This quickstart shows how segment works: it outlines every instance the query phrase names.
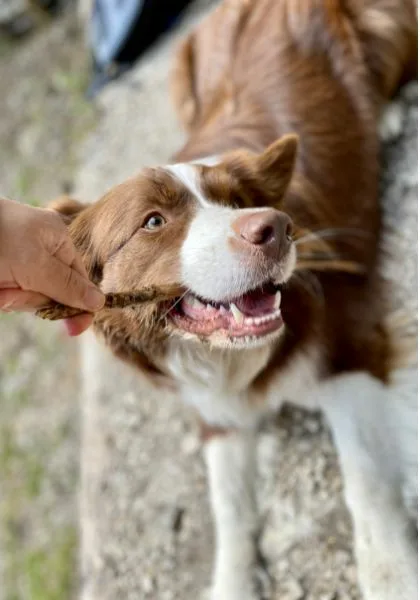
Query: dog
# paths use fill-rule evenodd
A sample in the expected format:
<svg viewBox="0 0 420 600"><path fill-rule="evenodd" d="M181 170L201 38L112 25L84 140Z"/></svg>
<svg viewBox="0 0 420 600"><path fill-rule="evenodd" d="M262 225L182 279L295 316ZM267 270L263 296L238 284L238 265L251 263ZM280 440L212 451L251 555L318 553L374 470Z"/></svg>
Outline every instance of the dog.
<svg viewBox="0 0 420 600"><path fill-rule="evenodd" d="M414 600L417 596L417 554L409 525L412 505L417 493L417 371L411 355L401 351L400 337L390 315L389 293L380 275L382 223L378 198L379 158L378 126L383 109L401 84L413 77L417 69L417 19L415 3L405 0L224 0L184 41L177 55L172 76L172 92L178 114L188 134L186 143L167 166L148 168L109 191L100 201L88 206L66 199L53 206L62 215L93 281L105 292L134 290L149 286L180 284L184 292L172 302L101 311L95 315L94 329L116 355L132 365L158 385L176 385L180 395L199 415L216 531L216 549L212 589L212 600L256 600L259 596L255 582L257 515L254 486L256 436L262 419L279 411L285 400L310 409L321 409L330 423L345 483L345 498L353 520L360 589L365 600Z"/></svg>

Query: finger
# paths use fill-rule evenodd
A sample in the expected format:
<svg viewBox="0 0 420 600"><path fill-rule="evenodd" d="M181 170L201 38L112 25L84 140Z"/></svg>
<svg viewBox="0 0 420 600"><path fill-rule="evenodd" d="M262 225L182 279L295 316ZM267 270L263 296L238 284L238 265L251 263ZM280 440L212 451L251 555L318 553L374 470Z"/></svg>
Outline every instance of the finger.
<svg viewBox="0 0 420 600"><path fill-rule="evenodd" d="M59 260L60 260L65 264L73 268L81 275L88 279L88 274L84 265L81 257L78 253L70 237L67 235L63 240L59 247L56 250L53 255Z"/></svg>
<svg viewBox="0 0 420 600"><path fill-rule="evenodd" d="M40 292L53 299L65 305L83 309L87 311L93 311L98 310L103 307L105 301L105 297L99 289L94 286L91 282L81 275L74 269L64 264L55 257L47 256L44 261L38 278L39 282L38 288Z"/></svg>
<svg viewBox="0 0 420 600"><path fill-rule="evenodd" d="M93 315L91 314L85 313L74 317L70 319L65 320L65 326L68 334L73 337L79 335L83 332L90 327L93 321Z"/></svg>
<svg viewBox="0 0 420 600"><path fill-rule="evenodd" d="M75 269L78 273L87 279L89 279L89 276L84 264L81 256L80 255L76 253L75 257L73 261L70 266Z"/></svg>
<svg viewBox="0 0 420 600"><path fill-rule="evenodd" d="M8 288L10 289L0 289L0 310L7 312L19 311L26 312L33 312L39 308L46 305L49 301L49 298L39 293L30 291L25 291L21 289Z"/></svg>

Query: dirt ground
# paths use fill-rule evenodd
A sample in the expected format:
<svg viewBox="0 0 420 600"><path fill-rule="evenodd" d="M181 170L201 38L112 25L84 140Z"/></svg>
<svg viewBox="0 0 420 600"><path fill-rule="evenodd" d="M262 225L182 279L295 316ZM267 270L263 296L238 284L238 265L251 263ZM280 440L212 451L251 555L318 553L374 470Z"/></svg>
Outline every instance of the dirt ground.
<svg viewBox="0 0 420 600"><path fill-rule="evenodd" d="M0 321L0 600L127 600L200 600L210 580L213 538L206 489L206 480L193 416L175 397L162 397L100 348L95 357L102 376L82 391L78 344L67 340L60 327L27 317L2 315ZM84 101L87 59L75 17L70 14L12 51L0 45L0 193L35 204L43 204L63 191L73 190L81 199L94 200L110 186L147 164L165 161L183 140L167 97L166 77L178 30L148 56L128 77L107 89L93 106ZM278 423L267 424L260 441L259 495L262 525L261 545L270 578L270 600L359 600L351 544L351 527L341 496L341 480L328 429L320 417L288 409ZM400 273L401 256L408 255L398 295L415 319L416 301L416 260L417 104L416 87L409 87L402 96L403 128L385 150L384 203L392 234L386 238L395 255L387 270L390 280ZM84 360L96 343L87 333L80 344ZM200 0L191 17L192 21L212 2ZM82 572L79 578L77 557L80 540Z"/></svg>
<svg viewBox="0 0 420 600"><path fill-rule="evenodd" d="M76 493L79 477L77 381L77 345L68 341L60 327L36 321L34 317L2 314L0 321L0 600L69 600L77 596L78 580L77 568L78 522ZM4 38L0 43L0 194L35 205L43 205L56 196L72 189L80 143L97 120L97 110L86 102L83 95L87 76L88 58L74 13L70 13L26 40L12 45Z"/></svg>

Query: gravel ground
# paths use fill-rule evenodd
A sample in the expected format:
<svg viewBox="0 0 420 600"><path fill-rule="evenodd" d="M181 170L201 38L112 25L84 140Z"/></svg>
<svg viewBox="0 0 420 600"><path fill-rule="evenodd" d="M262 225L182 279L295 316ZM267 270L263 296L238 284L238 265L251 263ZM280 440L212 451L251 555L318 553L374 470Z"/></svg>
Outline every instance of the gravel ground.
<svg viewBox="0 0 420 600"><path fill-rule="evenodd" d="M102 376L94 381L87 377L82 397L82 478L81 507L83 600L152 599L193 600L200 599L210 580L213 538L206 492L206 480L194 421L190 412L173 396L154 391L136 374L113 358L87 334L82 343L83 361ZM294 409L283 412L278 423L268 424L260 439L260 481L258 485L262 524L261 546L271 580L269 597L273 600L355 600L359 598L351 547L351 528L341 495L341 483L336 457L327 428L321 418ZM109 187L127 177L144 165L164 162L180 144L182 138L167 96L166 77L175 42L183 30L168 39L127 77L104 92L100 100L102 121L86 147L77 187L81 198L93 201ZM396 306L407 309L413 324L416 318L417 146L417 87L409 86L401 98L402 128L384 150L385 176L384 201L389 229L384 244L393 251L385 269L387 278L400 283L394 298ZM401 282L401 264L404 264L404 278Z"/></svg>
<svg viewBox="0 0 420 600"><path fill-rule="evenodd" d="M0 316L0 586L0 600L70 600L78 596L75 557L78 542L76 493L79 480L79 447L82 470L80 516L83 600L199 600L210 579L213 537L206 491L206 481L194 419L177 398L153 391L135 374L99 347L95 357L103 376L97 381L87 381L81 394L76 349L53 325L18 316ZM74 17L70 14L11 54L0 55L0 193L39 205L72 186L79 157L83 163L75 185L80 198L94 200L112 185L145 165L162 162L182 143L182 137L168 98L166 79L176 37L182 35L182 28L168 38L125 79L105 90L94 109L84 102L82 93L86 77L86 59ZM271 578L271 600L346 600L358 598L351 548L351 528L341 497L341 484L335 455L326 426L319 417L288 409L277 423L268 424L261 437L259 488L262 527L261 544ZM394 292L396 306L405 306L413 318L416 309L417 153L417 87L410 86L402 96L403 130L385 150L384 204L390 229L385 240L394 258L387 263L387 277L399 283ZM209 0L200 0L192 9L191 22L212 4ZM95 342L88 333L82 340L82 354ZM98 114L102 116L96 130L85 144L84 136L94 125Z"/></svg>
<svg viewBox="0 0 420 600"><path fill-rule="evenodd" d="M70 600L77 596L77 489L79 478L79 434L77 345L66 338L60 327L38 321L30 316L2 314L0 321L0 600ZM95 109L83 100L83 92L87 75L87 59L74 13L70 12L20 43L0 42L0 194L40 206L72 186L79 146L84 137L95 124Z"/></svg>

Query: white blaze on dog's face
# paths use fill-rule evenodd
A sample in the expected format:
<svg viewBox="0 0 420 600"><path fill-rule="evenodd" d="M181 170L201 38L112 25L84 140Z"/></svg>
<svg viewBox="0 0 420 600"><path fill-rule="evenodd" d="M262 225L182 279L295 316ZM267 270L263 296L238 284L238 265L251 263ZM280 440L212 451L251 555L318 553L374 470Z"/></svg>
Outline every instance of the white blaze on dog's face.
<svg viewBox="0 0 420 600"><path fill-rule="evenodd" d="M179 329L209 339L214 345L243 347L267 342L284 327L281 312L281 284L288 280L295 266L296 254L291 235L291 221L285 214L270 208L235 210L230 208L210 205L200 207L191 224L181 252L181 282L189 291L170 314Z"/></svg>
<svg viewBox="0 0 420 600"><path fill-rule="evenodd" d="M286 214L267 205L258 207L260 203L273 204L273 200L280 201L290 180L295 157L296 141L295 137L287 137L273 145L261 157L251 157L238 152L217 165L209 167L197 164L177 164L166 168L191 192L198 205L181 248L181 283L189 291L169 314L180 332L185 332L210 341L213 345L231 347L254 347L271 340L279 334L283 327L281 312L281 285L290 278L296 263L296 252L292 237L292 222ZM257 208L233 208L232 204L241 205L257 205Z"/></svg>
<svg viewBox="0 0 420 600"><path fill-rule="evenodd" d="M180 164L144 171L137 177L113 189L99 202L83 211L71 224L70 230L77 246L82 250L91 274L95 273L103 291L130 291L153 285L179 284L186 291L175 303L125 309L108 317L106 328L111 328L119 335L146 345L145 330L149 337L155 334L176 335L186 339L193 338L223 347L252 347L269 342L284 329L281 314L281 286L292 274L297 259L292 237L292 222L286 214L271 207L280 203L292 176L297 142L295 136L287 136L271 146L261 155L239 152L226 154L217 165L207 166L197 163Z"/></svg>

